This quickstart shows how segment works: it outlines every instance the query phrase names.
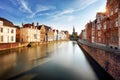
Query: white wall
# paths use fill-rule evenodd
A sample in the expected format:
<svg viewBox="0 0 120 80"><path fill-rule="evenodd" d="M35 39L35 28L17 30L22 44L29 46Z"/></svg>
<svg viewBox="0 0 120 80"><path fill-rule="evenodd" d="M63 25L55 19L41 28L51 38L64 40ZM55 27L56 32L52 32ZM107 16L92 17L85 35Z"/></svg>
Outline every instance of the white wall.
<svg viewBox="0 0 120 80"><path fill-rule="evenodd" d="M15 43L16 41L16 28L7 26L3 26L0 21L0 28L3 28L3 32L0 31L0 43ZM1 36L3 36L3 41L1 41ZM13 30L13 33L11 33L11 30ZM13 37L13 40L10 38Z"/></svg>

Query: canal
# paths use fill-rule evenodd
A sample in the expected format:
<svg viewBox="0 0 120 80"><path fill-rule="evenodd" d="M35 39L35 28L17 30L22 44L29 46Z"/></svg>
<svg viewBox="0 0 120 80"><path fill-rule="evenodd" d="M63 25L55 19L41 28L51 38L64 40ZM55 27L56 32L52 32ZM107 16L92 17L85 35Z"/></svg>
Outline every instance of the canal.
<svg viewBox="0 0 120 80"><path fill-rule="evenodd" d="M4 51L0 51L0 79L2 80L6 79L13 80L113 80L111 76L108 74L98 65L88 56L85 55L76 42L68 41L64 42L58 42L47 44L42 44L39 46L35 46L29 47L31 48L26 47L15 49L8 50Z"/></svg>

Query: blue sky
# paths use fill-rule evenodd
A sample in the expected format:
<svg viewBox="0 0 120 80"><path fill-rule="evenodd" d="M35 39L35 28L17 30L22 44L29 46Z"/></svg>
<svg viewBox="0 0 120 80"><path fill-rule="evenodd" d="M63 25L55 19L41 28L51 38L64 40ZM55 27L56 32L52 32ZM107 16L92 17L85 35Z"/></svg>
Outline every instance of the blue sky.
<svg viewBox="0 0 120 80"><path fill-rule="evenodd" d="M71 33L74 25L77 32L80 33L82 29L84 29L85 24L91 20L91 21L95 19L96 13L99 12L103 11L105 9L106 1L107 0L1 0L0 3L0 17L6 18L7 19L11 21L15 24L21 26L22 22L25 23L39 22L39 24L45 24L51 26L56 29L63 30L67 30Z"/></svg>

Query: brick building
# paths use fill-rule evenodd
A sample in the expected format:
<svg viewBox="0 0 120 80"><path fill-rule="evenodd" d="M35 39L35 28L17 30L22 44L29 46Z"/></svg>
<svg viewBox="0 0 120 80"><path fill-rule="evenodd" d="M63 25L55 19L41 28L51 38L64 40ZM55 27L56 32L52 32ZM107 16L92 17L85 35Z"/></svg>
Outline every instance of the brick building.
<svg viewBox="0 0 120 80"><path fill-rule="evenodd" d="M20 27L19 26L15 26L16 30L16 42L20 42Z"/></svg>
<svg viewBox="0 0 120 80"><path fill-rule="evenodd" d="M106 31L108 33L106 34L107 36L106 40L107 38L106 44L109 46L116 47L120 47L120 35L118 35L118 32L120 34L120 29L119 31L120 23L120 14L119 16L120 12L120 1L118 0L107 0L107 6L106 4L107 13L106 11L107 20L106 18L107 26L106 30L107 29Z"/></svg>
<svg viewBox="0 0 120 80"><path fill-rule="evenodd" d="M102 24L102 19L103 21L105 17L105 13L99 12L96 14L96 30L95 28L96 32L95 30L96 34L96 42L99 43L103 44L104 43L103 39L104 41L104 36L102 28L103 27Z"/></svg>
<svg viewBox="0 0 120 80"><path fill-rule="evenodd" d="M88 42L92 42L92 22L90 20L90 22L86 24L85 29L86 35L86 39Z"/></svg>
<svg viewBox="0 0 120 80"><path fill-rule="evenodd" d="M94 43L96 42L96 30L97 32L96 28L96 24L97 20L95 19L92 23L92 27L91 31L92 29L91 34L91 40L92 38L91 42Z"/></svg>

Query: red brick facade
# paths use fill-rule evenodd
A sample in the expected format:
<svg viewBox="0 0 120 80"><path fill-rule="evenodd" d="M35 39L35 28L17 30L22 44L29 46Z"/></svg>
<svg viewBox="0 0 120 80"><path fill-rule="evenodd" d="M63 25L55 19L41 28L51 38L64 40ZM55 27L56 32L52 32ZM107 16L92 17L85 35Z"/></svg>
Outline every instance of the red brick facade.
<svg viewBox="0 0 120 80"><path fill-rule="evenodd" d="M119 24L120 22L118 21L118 17L120 6L120 1L118 0L107 0L107 2L106 9L107 9L106 13L107 19L106 18L107 26L107 30L106 28L107 35L106 33L107 37L107 45L109 46L118 47L119 45L118 46L119 42L118 38L119 40L118 31Z"/></svg>
<svg viewBox="0 0 120 80"><path fill-rule="evenodd" d="M86 24L86 30L85 28L86 35L86 39L88 42L92 42L92 35L91 37L92 33L92 22L90 22Z"/></svg>
<svg viewBox="0 0 120 80"><path fill-rule="evenodd" d="M96 19L91 23L87 23L86 26L87 26L85 30L86 32L85 37L86 35L86 40L89 42L104 44L107 46L112 47L119 47L120 49L120 28L119 30L120 24L120 1L118 0L107 0L106 8L106 12L102 13L104 12L100 12L96 14Z"/></svg>

